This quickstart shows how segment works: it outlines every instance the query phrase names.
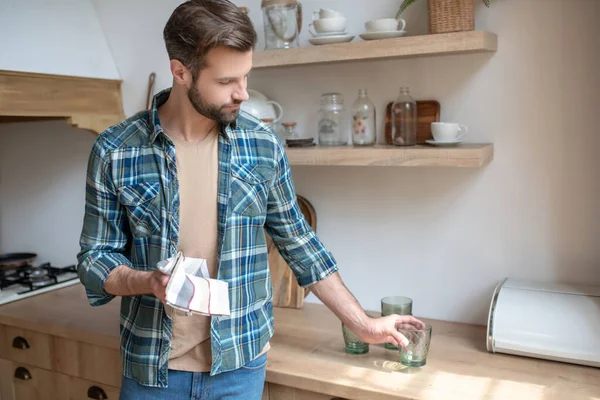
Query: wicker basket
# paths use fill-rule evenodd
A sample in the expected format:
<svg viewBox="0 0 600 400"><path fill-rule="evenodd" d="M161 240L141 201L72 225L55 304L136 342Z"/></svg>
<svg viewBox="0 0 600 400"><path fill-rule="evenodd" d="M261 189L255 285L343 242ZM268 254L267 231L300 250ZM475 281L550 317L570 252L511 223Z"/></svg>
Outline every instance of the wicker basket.
<svg viewBox="0 0 600 400"><path fill-rule="evenodd" d="M475 29L475 19L474 0L428 0L429 26L429 34L463 31L470 31Z"/></svg>

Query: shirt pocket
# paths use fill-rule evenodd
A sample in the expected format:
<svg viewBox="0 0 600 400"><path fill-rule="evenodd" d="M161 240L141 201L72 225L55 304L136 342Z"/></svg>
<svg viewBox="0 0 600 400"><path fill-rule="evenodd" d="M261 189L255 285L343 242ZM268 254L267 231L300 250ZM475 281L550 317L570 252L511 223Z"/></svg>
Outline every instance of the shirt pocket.
<svg viewBox="0 0 600 400"><path fill-rule="evenodd" d="M231 164L231 171L232 176L231 187L232 212L241 215L252 217L256 217L265 214L268 198L269 183L272 181L275 173L274 169L268 166L256 164Z"/></svg>
<svg viewBox="0 0 600 400"><path fill-rule="evenodd" d="M156 232L160 226L160 207L158 203L159 198L157 197L160 187L160 182L145 182L119 188L119 202L126 208L131 230L134 236L138 238L147 237Z"/></svg>

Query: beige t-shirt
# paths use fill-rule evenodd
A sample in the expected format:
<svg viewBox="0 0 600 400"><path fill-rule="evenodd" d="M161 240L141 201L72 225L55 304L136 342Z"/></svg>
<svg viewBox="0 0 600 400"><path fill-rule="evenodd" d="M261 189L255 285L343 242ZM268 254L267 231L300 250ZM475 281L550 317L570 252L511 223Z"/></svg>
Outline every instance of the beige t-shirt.
<svg viewBox="0 0 600 400"><path fill-rule="evenodd" d="M217 239L218 235L217 214L218 154L218 133L214 130L198 143L190 143L175 135L171 137L176 147L176 158L180 198L179 237L179 249L185 256L206 259L211 279L217 277ZM211 371L210 317L196 315L188 316L183 312L168 307L168 311L172 318L172 329L173 335L169 365L169 369L197 372Z"/></svg>
<svg viewBox="0 0 600 400"><path fill-rule="evenodd" d="M175 135L171 136L176 148L176 158L180 198L179 237L179 249L185 256L206 259L210 277L217 278L217 268L218 217L217 210L218 173L218 134L216 128L198 143L190 143ZM195 315L188 316L183 312L167 306L167 311L172 319L172 339L169 369L193 372L203 372L210 371L212 363L210 335L211 317ZM269 350L270 346L267 344L260 355Z"/></svg>

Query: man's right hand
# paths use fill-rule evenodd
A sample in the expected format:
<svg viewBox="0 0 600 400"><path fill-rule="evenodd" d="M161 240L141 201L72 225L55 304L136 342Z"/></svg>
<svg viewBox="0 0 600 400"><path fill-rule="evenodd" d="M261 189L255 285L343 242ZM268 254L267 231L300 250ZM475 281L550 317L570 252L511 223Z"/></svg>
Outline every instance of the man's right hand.
<svg viewBox="0 0 600 400"><path fill-rule="evenodd" d="M151 272L134 270L122 264L112 271L107 278L104 287L107 292L113 295L118 296L154 295L164 304L166 303L166 289L170 276L163 273L157 270Z"/></svg>
<svg viewBox="0 0 600 400"><path fill-rule="evenodd" d="M151 272L150 280L150 284L153 294L164 304L166 304L166 289L170 276L164 274L158 270Z"/></svg>

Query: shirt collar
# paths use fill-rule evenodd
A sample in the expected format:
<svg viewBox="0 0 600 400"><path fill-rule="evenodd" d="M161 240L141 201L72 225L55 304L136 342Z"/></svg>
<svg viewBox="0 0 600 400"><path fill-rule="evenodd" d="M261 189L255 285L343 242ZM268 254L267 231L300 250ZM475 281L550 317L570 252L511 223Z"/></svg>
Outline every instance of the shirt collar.
<svg viewBox="0 0 600 400"><path fill-rule="evenodd" d="M158 108L164 104L168 99L171 92L171 88L168 88L161 91L154 96L151 107L149 111L150 132L149 141L152 145L161 133L166 136L159 119ZM219 124L219 134L223 136L225 139L229 140L233 131L237 126L237 121L234 121L229 124Z"/></svg>

